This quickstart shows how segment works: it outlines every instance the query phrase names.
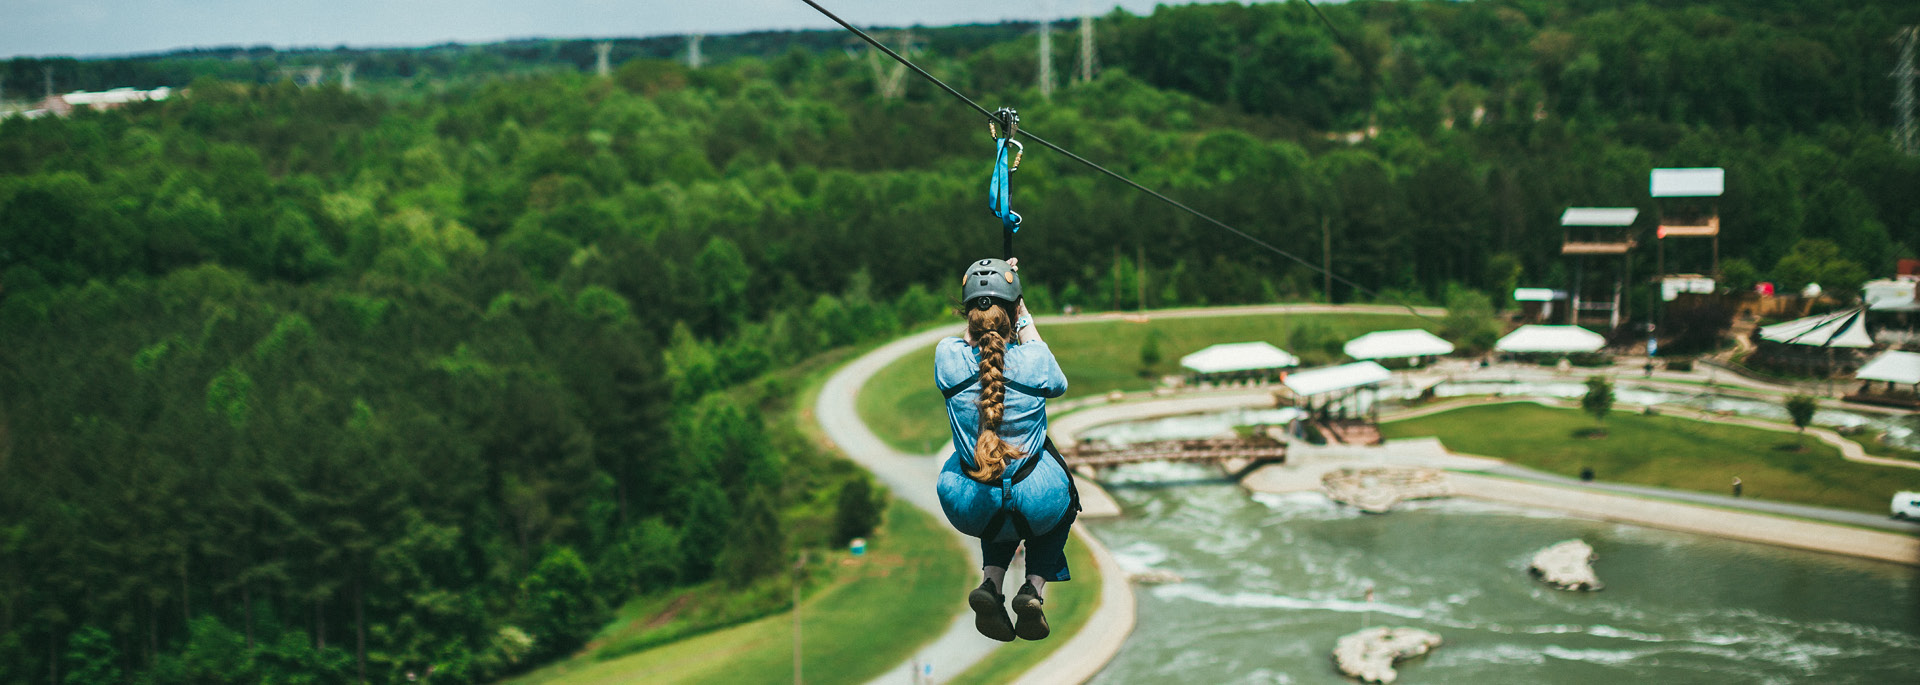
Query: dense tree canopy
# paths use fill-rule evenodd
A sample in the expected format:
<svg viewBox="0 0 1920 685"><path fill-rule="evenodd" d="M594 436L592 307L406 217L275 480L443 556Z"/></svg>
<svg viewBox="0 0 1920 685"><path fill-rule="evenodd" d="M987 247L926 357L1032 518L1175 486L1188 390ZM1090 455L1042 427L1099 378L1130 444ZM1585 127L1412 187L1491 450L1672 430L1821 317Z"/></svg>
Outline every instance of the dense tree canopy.
<svg viewBox="0 0 1920 685"><path fill-rule="evenodd" d="M770 371L947 315L954 264L999 250L985 195L991 148L978 119L920 82L892 101L875 96L875 70L834 33L738 36L719 63L695 71L629 44L610 79L579 73L592 53L579 41L370 53L361 89L295 87L264 54L228 54L72 62L105 85L191 85L183 96L115 111L0 123L0 682L142 674L156 682L397 681L430 665L449 680L484 680L569 651L628 595L709 580L738 586L780 569L786 546L840 542L871 527L876 505L868 486L761 413L792 391ZM1651 166L1726 166L1724 258L1740 279L1860 281L1920 246L1920 163L1889 145L1888 36L1917 10L1897 2L1767 3L1522 2L1356 2L1325 8L1339 38L1298 4L1200 5L1102 18L1102 75L1042 102L1032 87L1034 38L1018 26L931 29L919 61L984 102L1020 105L1027 125L1062 144L1314 262L1328 244L1336 272L1368 289L1459 305L1462 335L1487 338L1488 291L1569 283L1556 218L1567 205L1654 206L1645 195ZM1027 218L1017 246L1036 311L1365 296L1233 237L1034 147L1014 180L1014 207ZM8 84L31 82L40 62L13 60Z"/></svg>

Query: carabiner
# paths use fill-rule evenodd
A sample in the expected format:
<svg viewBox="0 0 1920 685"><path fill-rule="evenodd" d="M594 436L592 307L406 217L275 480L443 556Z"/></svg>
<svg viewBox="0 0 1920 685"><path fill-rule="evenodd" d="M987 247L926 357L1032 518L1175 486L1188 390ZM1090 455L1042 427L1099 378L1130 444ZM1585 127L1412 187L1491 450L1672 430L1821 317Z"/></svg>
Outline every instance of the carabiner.
<svg viewBox="0 0 1920 685"><path fill-rule="evenodd" d="M1024 153L1024 147L1019 141L1009 138L1004 142L1014 148L1014 154L1009 164L1008 169L1009 173L1017 171L1019 169Z"/></svg>

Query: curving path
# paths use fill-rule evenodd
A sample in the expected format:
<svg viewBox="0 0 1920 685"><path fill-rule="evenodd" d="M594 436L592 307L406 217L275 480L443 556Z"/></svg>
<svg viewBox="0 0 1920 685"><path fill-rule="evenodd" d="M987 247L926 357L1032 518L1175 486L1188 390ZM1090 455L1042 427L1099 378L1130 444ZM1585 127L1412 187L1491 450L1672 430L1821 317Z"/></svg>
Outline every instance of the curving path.
<svg viewBox="0 0 1920 685"><path fill-rule="evenodd" d="M849 458L869 470L899 497L944 521L934 488L942 455L910 455L892 449L862 422L856 410L855 395L870 377L890 363L955 333L957 327L944 327L896 340L851 362L831 376L822 389L816 405L816 417L825 432ZM1038 683L1080 683L1094 676L1119 649L1132 629L1134 603L1126 575L1095 537L1082 526L1078 538L1089 547L1101 576L1100 604L1085 627L1019 681ZM874 683L914 683L913 664L931 664L937 680L960 673L991 654L1001 644L976 634L970 612L961 611L943 634L917 652L911 660L874 679ZM976 568L981 560L976 540L954 532ZM953 610L963 607L961 592L955 591Z"/></svg>
<svg viewBox="0 0 1920 685"><path fill-rule="evenodd" d="M958 332L956 326L944 326L891 341L841 367L823 386L816 405L816 418L826 435L851 459L873 473L899 497L943 519L933 486L943 454L913 455L896 451L871 431L857 415L855 396L872 376L891 363ZM1085 627L1047 659L1024 675L1018 683L1081 683L1093 677L1116 654L1134 625L1134 602L1126 576L1100 542L1083 528L1081 538L1089 547L1102 574L1101 603ZM960 611L948 629L909 660L876 679L874 683L914 683L914 664L933 664L935 679L951 678L987 657L1001 644L976 635L968 612ZM1402 314L1408 310L1400 307L1357 305L1259 305L1154 311L1147 318L1186 318L1298 313L1357 313ZM1271 397L1263 390L1144 402L1133 408L1110 407L1123 413L1165 414L1196 410L1183 404L1258 403L1251 396ZM1718 380L1721 385L1740 385L1751 391L1779 393L1793 391L1759 381L1710 372L1656 373L1650 384L1668 385L1659 381ZM1824 430L1813 429L1822 440L1837 445L1848 460L1911 468L1919 466L1912 462L1864 455L1857 444ZM1144 315L1114 314L1038 317L1039 324L1054 325L1140 319ZM1494 472L1557 488L1573 487L1547 474L1529 472L1510 465ZM1089 425L1072 425L1082 417L1067 413L1056 422L1055 430L1066 435L1112 418L1084 417ZM980 562L977 543L956 532L975 567ZM1789 426L1748 419L1731 421L1776 430L1792 430ZM1621 487L1632 495L1673 497L1673 491L1637 492L1643 488ZM1752 501L1713 501L1716 505L1757 510ZM1415 313L1429 317L1445 315L1441 308L1421 308ZM1427 408L1433 412L1481 402L1468 401ZM1727 417L1699 416L1705 420L1727 421ZM1768 513L1807 516L1806 511Z"/></svg>
<svg viewBox="0 0 1920 685"><path fill-rule="evenodd" d="M852 460L870 471L899 497L944 520L933 487L941 461L934 455L911 455L894 450L870 430L857 414L855 396L871 377L892 362L958 332L958 326L944 326L894 340L846 364L825 382L815 407L816 418L826 435ZM1051 656L1020 678L1019 683L1047 684L1080 683L1092 678L1120 648L1134 625L1134 601L1126 575L1099 541L1084 528L1079 531L1102 571L1101 604L1084 628ZM973 629L970 613L962 611L940 637L917 652L911 660L882 675L874 683L913 683L913 664L933 664L936 680L960 673L987 656L1000 644L979 636ZM1192 318L1297 313L1357 313L1402 314L1408 310L1395 306L1303 304L1197 308L1153 311L1148 318ZM1096 315L1036 317L1039 324L1054 325L1137 319L1144 315L1104 314ZM980 561L977 543L955 532L975 567ZM1419 308L1416 314L1429 317L1444 316L1444 308Z"/></svg>

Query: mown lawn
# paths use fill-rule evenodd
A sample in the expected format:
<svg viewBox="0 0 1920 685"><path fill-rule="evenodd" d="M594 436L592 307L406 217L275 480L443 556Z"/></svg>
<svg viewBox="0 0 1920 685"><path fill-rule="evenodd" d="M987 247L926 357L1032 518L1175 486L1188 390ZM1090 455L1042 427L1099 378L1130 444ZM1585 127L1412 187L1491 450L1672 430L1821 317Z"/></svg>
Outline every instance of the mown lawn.
<svg viewBox="0 0 1920 685"><path fill-rule="evenodd" d="M1742 479L1745 496L1884 514L1895 491L1920 489L1920 470L1845 462L1835 449L1808 436L1673 417L1612 412L1605 422L1606 438L1594 439L1582 435L1597 425L1592 417L1576 411L1518 402L1469 407L1382 425L1383 434L1390 439L1418 436L1436 436L1453 451L1505 459L1520 465L1567 476L1578 476L1582 467L1593 467L1598 480L1648 485L1728 495L1733 477Z"/></svg>
<svg viewBox="0 0 1920 685"><path fill-rule="evenodd" d="M1405 314L1342 313L1338 314L1292 314L1189 318L1158 318L1139 323L1106 318L1043 326L1042 333L1069 378L1070 389L1064 399L1104 394L1115 389L1129 391L1150 389L1160 376L1180 373L1179 358L1217 343L1266 341L1303 358L1306 367L1339 361L1341 346L1348 340L1370 331L1412 328L1432 328L1432 322ZM898 449L915 454L942 450L951 437L942 402L932 380L932 353L930 347L901 358L874 376L862 390L856 402L862 418L882 438ZM1143 347L1150 336L1156 335L1160 361L1148 367L1142 364Z"/></svg>
<svg viewBox="0 0 1920 685"><path fill-rule="evenodd" d="M835 563L843 564L833 580L802 603L804 676L809 683L864 683L903 661L946 628L954 614L964 608L963 596L975 579L954 539L943 523L897 499L889 508L886 526L873 538L867 556L856 560L843 551L835 554ZM512 680L513 685L588 685L624 683L771 684L792 683L792 613L782 613L604 661L591 652ZM622 617L601 636L612 644L635 623L645 624L640 611L622 611ZM656 612L667 604L657 599L641 603Z"/></svg>
<svg viewBox="0 0 1920 685"><path fill-rule="evenodd" d="M1048 657L1087 624L1099 604L1102 579L1090 553L1077 531L1067 549L1070 566L1074 576L1074 581L1047 585L1045 607L1052 633L1048 639L1037 642L1018 640L1004 644L979 663L950 680L936 672L936 679L956 685L987 685L1011 682ZM1019 581L1010 577L1007 581L1008 592L1016 591Z"/></svg>

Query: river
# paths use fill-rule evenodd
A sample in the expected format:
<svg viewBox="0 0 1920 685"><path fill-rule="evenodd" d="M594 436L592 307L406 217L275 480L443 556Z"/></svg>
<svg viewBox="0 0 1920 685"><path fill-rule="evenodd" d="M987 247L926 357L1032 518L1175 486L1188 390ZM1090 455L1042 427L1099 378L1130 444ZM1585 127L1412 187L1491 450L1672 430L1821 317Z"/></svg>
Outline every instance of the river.
<svg viewBox="0 0 1920 685"><path fill-rule="evenodd" d="M1456 499L1405 503L1386 516L1363 515L1313 494L1252 495L1198 465L1145 464L1112 471L1113 495L1128 509L1125 517L1090 524L1129 572L1166 571L1184 580L1136 587L1138 622L1130 640L1094 683L1341 683L1328 657L1336 638L1370 623L1416 626L1444 636L1439 650L1401 666L1401 683L1674 683L1914 682L1920 669L1920 601L1914 568L1562 516ZM1605 591L1580 593L1552 590L1526 573L1527 560L1540 548L1576 537L1594 546Z"/></svg>

